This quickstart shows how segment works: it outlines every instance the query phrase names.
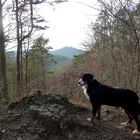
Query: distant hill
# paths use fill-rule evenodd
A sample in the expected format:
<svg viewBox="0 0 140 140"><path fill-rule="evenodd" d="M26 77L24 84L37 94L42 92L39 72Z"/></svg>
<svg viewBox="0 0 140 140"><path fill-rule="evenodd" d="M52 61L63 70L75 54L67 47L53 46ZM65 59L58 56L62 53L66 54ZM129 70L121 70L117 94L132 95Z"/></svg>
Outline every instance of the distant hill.
<svg viewBox="0 0 140 140"><path fill-rule="evenodd" d="M62 48L57 50L51 51L50 52L51 54L59 56L62 56L72 59L74 55L79 55L84 52L82 50L71 47L64 47Z"/></svg>
<svg viewBox="0 0 140 140"><path fill-rule="evenodd" d="M48 68L52 70L52 69L56 69L70 63L73 57L73 56L78 55L79 55L84 52L82 50L71 47L63 47L63 48L53 51L49 51L49 53L53 55L53 57L52 61L48 64ZM16 60L16 52L12 51L11 52L7 52L6 55L9 60L17 61Z"/></svg>

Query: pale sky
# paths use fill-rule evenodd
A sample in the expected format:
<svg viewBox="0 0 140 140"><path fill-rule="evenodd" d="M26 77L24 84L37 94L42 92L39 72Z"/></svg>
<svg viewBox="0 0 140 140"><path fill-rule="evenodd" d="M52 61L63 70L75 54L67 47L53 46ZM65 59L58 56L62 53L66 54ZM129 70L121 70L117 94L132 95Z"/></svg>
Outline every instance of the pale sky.
<svg viewBox="0 0 140 140"><path fill-rule="evenodd" d="M95 21L98 14L98 11L87 6L82 3L84 3L93 6L97 8L98 6L98 2L95 0L69 0L69 2L58 4L54 6L55 10L50 6L42 5L40 11L43 16L48 20L48 23L47 24L50 28L45 31L44 31L46 36L47 35L50 39L50 45L54 48L52 49L57 49L61 48L65 46L70 46L75 47L81 49L82 45L81 45L83 41L86 41L87 39L88 23L89 25L92 20L93 22Z"/></svg>

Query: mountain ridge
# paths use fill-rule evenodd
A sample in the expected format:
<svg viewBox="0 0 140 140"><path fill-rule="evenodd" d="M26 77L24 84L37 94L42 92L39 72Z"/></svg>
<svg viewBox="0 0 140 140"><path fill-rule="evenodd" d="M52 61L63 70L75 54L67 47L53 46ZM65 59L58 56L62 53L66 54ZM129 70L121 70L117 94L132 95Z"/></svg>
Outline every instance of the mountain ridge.
<svg viewBox="0 0 140 140"><path fill-rule="evenodd" d="M85 51L83 51L81 50L73 47L65 46L61 48L56 50L51 51L49 52L53 55L57 55L66 57L72 59L75 55L79 55Z"/></svg>

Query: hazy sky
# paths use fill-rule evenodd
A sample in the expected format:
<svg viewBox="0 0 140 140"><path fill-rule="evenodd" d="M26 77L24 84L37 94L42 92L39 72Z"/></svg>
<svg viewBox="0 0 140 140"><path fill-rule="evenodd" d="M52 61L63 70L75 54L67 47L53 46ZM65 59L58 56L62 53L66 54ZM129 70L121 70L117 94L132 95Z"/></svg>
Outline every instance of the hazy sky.
<svg viewBox="0 0 140 140"><path fill-rule="evenodd" d="M97 17L98 11L88 7L89 6L84 5L83 3L96 7L98 6L98 4L96 0L69 0L69 2L61 3L63 4L58 4L53 7L56 9L54 9L50 6L43 5L40 10L40 11L42 14L48 21L47 25L50 27L46 32L45 30L45 36L47 33L47 35L50 39L50 44L53 48L54 49L62 48L64 46L70 46L78 48L82 48L81 44L85 39L86 41L87 35L88 25L91 21L95 21L96 17Z"/></svg>

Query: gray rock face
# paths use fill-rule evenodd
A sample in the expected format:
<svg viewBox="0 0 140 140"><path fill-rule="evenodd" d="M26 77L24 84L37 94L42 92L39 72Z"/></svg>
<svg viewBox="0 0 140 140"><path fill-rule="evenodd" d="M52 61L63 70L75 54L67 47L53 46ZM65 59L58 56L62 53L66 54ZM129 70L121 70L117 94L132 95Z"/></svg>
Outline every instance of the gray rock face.
<svg viewBox="0 0 140 140"><path fill-rule="evenodd" d="M60 121L66 114L66 108L65 110L64 106L57 104L52 104L48 105L43 105L39 107L37 106L31 105L30 107L30 111L32 112L31 114L36 116L34 117L45 118L46 118L47 121L48 119L54 121Z"/></svg>

